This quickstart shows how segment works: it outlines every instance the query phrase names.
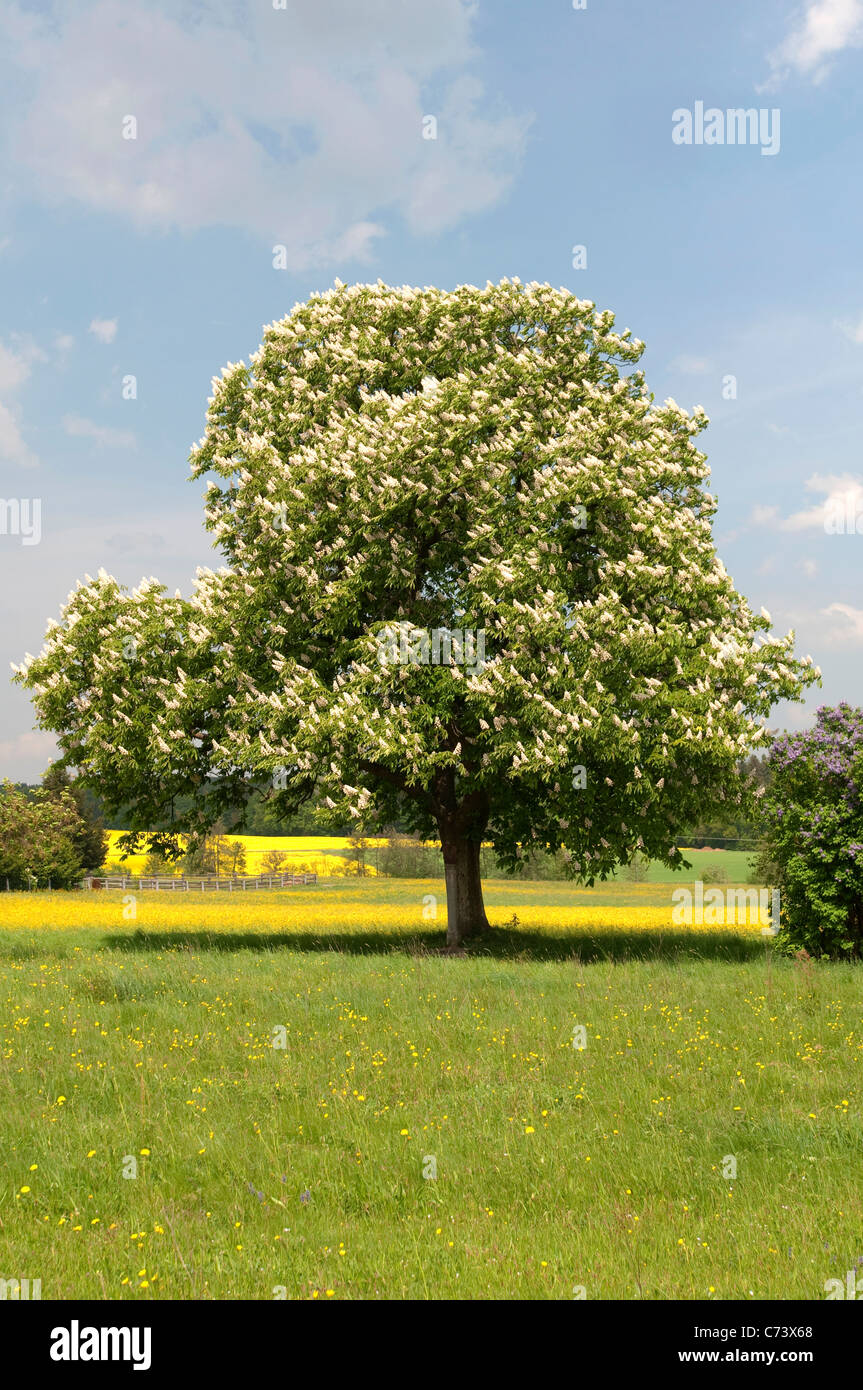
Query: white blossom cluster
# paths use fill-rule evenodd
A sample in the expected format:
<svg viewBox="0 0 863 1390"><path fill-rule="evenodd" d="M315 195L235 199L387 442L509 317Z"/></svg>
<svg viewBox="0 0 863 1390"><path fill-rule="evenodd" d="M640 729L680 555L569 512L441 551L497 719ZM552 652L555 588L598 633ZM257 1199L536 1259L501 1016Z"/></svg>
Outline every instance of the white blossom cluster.
<svg viewBox="0 0 863 1390"><path fill-rule="evenodd" d="M676 826L727 796L735 761L766 739L764 721L776 699L795 699L818 673L793 657L793 635L763 641L770 617L752 613L714 553L707 463L694 441L707 419L668 400L657 407L636 368L643 344L614 329L614 318L561 288L507 281L455 290L339 284L270 326L250 363L230 364L214 382L204 435L191 452L193 476L208 475L205 516L227 559L219 571L199 570L193 598L168 597L153 579L127 594L104 572L73 591L40 656L19 668L44 726L58 731L67 757L146 813L188 790L216 786L237 797L281 767L295 789L317 784L335 821L409 804L418 827L479 823L504 856L516 858L531 842L570 853L575 871L590 879L641 849L670 855ZM486 650L481 666L381 663L381 633L404 622L415 628L484 630ZM586 788L573 789L569 768L590 769Z"/></svg>

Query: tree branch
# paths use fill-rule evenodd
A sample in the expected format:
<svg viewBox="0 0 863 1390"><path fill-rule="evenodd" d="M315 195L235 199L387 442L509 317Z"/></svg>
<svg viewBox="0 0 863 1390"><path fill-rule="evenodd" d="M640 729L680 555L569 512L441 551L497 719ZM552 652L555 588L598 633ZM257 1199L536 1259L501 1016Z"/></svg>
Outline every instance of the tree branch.
<svg viewBox="0 0 863 1390"><path fill-rule="evenodd" d="M420 788L408 784L404 777L383 765L360 758L357 764L359 769L372 775L394 786L410 798L424 805L433 812L435 803L429 793Z"/></svg>

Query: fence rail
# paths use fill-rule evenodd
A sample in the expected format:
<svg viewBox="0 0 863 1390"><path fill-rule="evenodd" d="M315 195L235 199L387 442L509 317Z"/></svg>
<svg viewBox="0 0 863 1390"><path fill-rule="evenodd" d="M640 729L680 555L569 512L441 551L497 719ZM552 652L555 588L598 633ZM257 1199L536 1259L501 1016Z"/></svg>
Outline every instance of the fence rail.
<svg viewBox="0 0 863 1390"><path fill-rule="evenodd" d="M217 891L238 892L311 885L317 884L317 873L260 875L256 877L234 877L230 878L208 877L201 878L138 876L90 876L81 881L82 889L103 889L144 891L197 892Z"/></svg>

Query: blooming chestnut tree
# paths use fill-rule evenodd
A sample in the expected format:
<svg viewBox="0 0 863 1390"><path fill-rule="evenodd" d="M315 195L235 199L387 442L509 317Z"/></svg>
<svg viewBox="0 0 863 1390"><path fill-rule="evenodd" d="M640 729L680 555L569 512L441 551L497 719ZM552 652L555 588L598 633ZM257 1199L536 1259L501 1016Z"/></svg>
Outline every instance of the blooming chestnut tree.
<svg viewBox="0 0 863 1390"><path fill-rule="evenodd" d="M63 753L114 807L128 804L141 831L163 822L177 798L195 792L194 808L175 827L196 831L266 783L286 816L314 793L332 823L401 821L419 835L440 837L446 869L448 940L453 945L487 928L479 872L479 844L490 841L501 863L515 867L531 848L565 852L574 875L589 884L641 853L676 864L675 832L737 797L737 760L765 740L764 720L777 698L796 699L818 672L793 656L793 636L771 637L769 615L754 616L714 553L707 462L694 443L707 418L669 401L657 407L636 368L644 344L614 329L614 317L563 289L508 281L451 291L337 284L266 328L261 348L214 380L204 436L191 452L193 476L209 476L205 516L227 562L219 570L199 569L193 597L170 596L151 578L129 593L103 572L73 591L39 658L28 658L16 676L33 691L40 724L59 733Z"/></svg>
<svg viewBox="0 0 863 1390"><path fill-rule="evenodd" d="M821 707L817 712L815 728L779 737L771 747L768 761L770 780L763 802L766 857L776 868L782 903L781 943L810 950L810 954L859 959L863 954L863 710L842 703L833 708Z"/></svg>

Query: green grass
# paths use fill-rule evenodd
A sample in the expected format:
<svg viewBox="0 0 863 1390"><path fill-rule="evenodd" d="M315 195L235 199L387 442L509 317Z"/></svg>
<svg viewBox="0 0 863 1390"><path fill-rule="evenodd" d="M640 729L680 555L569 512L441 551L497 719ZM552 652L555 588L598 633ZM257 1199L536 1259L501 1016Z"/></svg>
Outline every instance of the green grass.
<svg viewBox="0 0 863 1390"><path fill-rule="evenodd" d="M859 969L782 961L758 933L586 929L554 931L553 912L561 902L667 904L667 887L616 883L590 893L551 883L489 883L486 895L493 919L546 904L553 920L549 930L499 930L489 945L458 959L435 954L441 927L352 929L358 911L401 904L414 921L427 883L365 881L303 895L252 895L270 909L272 929L243 925L248 902L224 902L220 930L200 930L190 903L183 926L122 922L118 895L115 926L62 926L65 905L81 895L34 896L32 910L53 926L3 929L0 897L2 1175L0 1179L0 1277L42 1278L42 1298L103 1298L300 1298L571 1298L577 1285L592 1299L824 1298L824 1284L863 1260L863 1211L859 1195L863 1029ZM587 1048L571 1046L577 1024L586 1027ZM286 1050L271 1046L276 1026L286 1028ZM122 1177L127 1155L137 1158L137 1178Z"/></svg>
<svg viewBox="0 0 863 1390"><path fill-rule="evenodd" d="M648 883L660 884L684 885L691 880L701 878L707 869L720 869L730 882L747 883L755 855L750 851L728 850L689 850L684 852L684 858L693 867L686 871L672 870L655 861L650 862L646 870ZM618 882L623 876L622 871L618 876Z"/></svg>

